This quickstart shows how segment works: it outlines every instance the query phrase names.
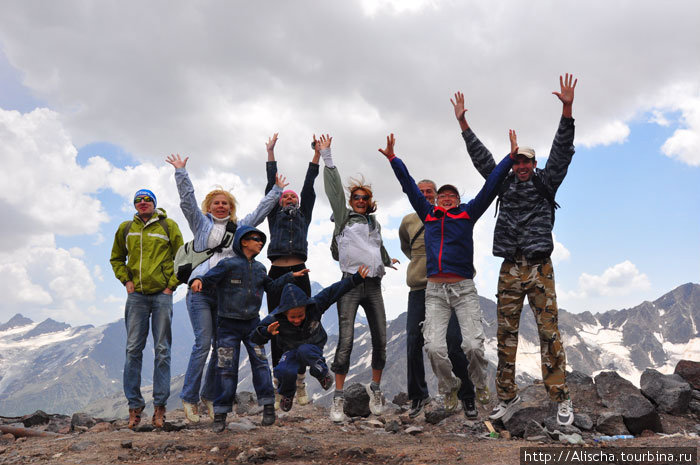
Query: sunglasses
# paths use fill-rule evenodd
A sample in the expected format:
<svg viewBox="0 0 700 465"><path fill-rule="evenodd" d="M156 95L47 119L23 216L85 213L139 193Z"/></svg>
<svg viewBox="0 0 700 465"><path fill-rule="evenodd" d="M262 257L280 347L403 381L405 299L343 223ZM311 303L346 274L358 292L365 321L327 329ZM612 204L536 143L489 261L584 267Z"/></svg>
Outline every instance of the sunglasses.
<svg viewBox="0 0 700 465"><path fill-rule="evenodd" d="M134 204L140 203L143 202L153 202L153 198L149 196L139 196L134 198Z"/></svg>
<svg viewBox="0 0 700 465"><path fill-rule="evenodd" d="M250 240L262 243L263 241L263 239L261 237L257 236L251 236L243 238L246 240Z"/></svg>
<svg viewBox="0 0 700 465"><path fill-rule="evenodd" d="M460 197L456 194L454 193L447 193L445 194L439 194L438 197L439 199L452 198L456 198Z"/></svg>
<svg viewBox="0 0 700 465"><path fill-rule="evenodd" d="M352 196L352 200L358 201L359 200L367 201L371 198L370 197L369 195L365 195L353 194Z"/></svg>

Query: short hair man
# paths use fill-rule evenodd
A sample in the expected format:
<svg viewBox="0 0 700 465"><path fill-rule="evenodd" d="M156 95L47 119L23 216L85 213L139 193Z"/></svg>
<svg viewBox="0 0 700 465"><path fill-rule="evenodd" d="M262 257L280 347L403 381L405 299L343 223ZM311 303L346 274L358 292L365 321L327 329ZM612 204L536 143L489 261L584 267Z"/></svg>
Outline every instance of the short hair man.
<svg viewBox="0 0 700 465"><path fill-rule="evenodd" d="M572 107L577 80L568 74L560 79L560 92L553 92L563 104L562 116L545 168L536 170L535 150L518 146L515 137L511 137L511 150L516 150L517 156L512 168L513 173L504 182L500 191L500 210L494 232L493 254L504 259L499 274L497 316L498 363L496 385L500 402L491 413L490 418L497 419L507 414L520 399L515 381L515 363L518 340L519 322L525 294L535 315L541 346L541 364L544 384L551 400L558 403L557 422L562 425L570 425L573 421L573 409L566 381L566 358L558 327L558 312L551 255L553 250L554 196L565 176L574 153L574 120L572 116ZM479 140L466 122L463 95L458 92L452 103L472 162L483 177L487 177L496 166L491 154Z"/></svg>
<svg viewBox="0 0 700 465"><path fill-rule="evenodd" d="M148 336L149 318L152 326L154 351L153 391L154 413L151 423L157 428L162 428L165 420L165 408L170 391L171 324L173 307L172 294L179 283L174 272L174 257L179 247L183 245L183 239L177 224L167 216L163 209L156 209L156 197L150 190L140 189L134 196L135 213L133 220L121 223L115 235L110 261L115 275L125 286L128 295L125 310L125 322L127 334L126 355L123 378L123 384L129 407L129 428L133 429L139 424L145 403L140 390L141 378L142 354Z"/></svg>
<svg viewBox="0 0 700 465"><path fill-rule="evenodd" d="M404 216L399 229L399 234L401 249L410 261L407 270L406 282L409 287L406 327L407 341L407 384L408 396L412 403L409 417L416 418L430 399L426 382L422 350L424 345L424 340L421 327L425 319L425 291L427 284L425 241L425 226L415 212ZM456 316L453 312L448 325L447 336L448 355L452 364L452 372L462 381L458 396L462 403L465 415L469 418L477 418L475 402L474 387L468 375L468 361L461 348L462 337ZM418 189L431 204L435 204L437 187L432 180L425 179L417 182Z"/></svg>

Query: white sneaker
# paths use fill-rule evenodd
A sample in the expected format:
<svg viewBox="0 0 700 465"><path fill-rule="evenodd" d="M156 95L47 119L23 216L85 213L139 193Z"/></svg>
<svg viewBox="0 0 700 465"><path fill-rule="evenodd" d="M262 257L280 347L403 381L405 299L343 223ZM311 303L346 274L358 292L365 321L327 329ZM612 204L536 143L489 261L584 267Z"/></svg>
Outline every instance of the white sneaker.
<svg viewBox="0 0 700 465"><path fill-rule="evenodd" d="M190 403L183 400L184 412L187 420L191 423L197 423L200 421L200 417L198 414L198 409L197 404Z"/></svg>
<svg viewBox="0 0 700 465"><path fill-rule="evenodd" d="M305 379L305 375L298 375L296 385L296 397L298 405L306 405L311 402L308 396L306 389L306 385L304 381Z"/></svg>
<svg viewBox="0 0 700 465"><path fill-rule="evenodd" d="M573 407L571 399L568 399L558 403L557 423L562 426L567 426L572 424L574 420L574 414Z"/></svg>
<svg viewBox="0 0 700 465"><path fill-rule="evenodd" d="M344 406L344 397L334 397L330 412L330 417L333 422L338 423L345 421Z"/></svg>
<svg viewBox="0 0 700 465"><path fill-rule="evenodd" d="M369 406L371 413L378 416L382 414L384 409L385 400L381 390L373 391L370 386L370 384L365 385L366 391L369 396Z"/></svg>
<svg viewBox="0 0 700 465"><path fill-rule="evenodd" d="M511 411L521 400L520 396L516 395L513 399L506 401L501 400L494 408L488 417L493 420L496 420L501 418Z"/></svg>
<svg viewBox="0 0 700 465"><path fill-rule="evenodd" d="M207 414L209 418L213 421L215 416L214 410L214 406L213 401L202 398L201 401L205 406L207 410Z"/></svg>

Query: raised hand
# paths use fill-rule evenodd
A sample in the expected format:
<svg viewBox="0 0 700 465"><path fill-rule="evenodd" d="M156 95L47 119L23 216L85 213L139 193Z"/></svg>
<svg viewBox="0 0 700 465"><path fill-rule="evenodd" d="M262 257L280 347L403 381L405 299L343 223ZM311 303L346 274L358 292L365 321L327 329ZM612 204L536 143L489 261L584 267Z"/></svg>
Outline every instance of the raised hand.
<svg viewBox="0 0 700 465"><path fill-rule="evenodd" d="M303 269L292 273L293 277L298 278L299 278L305 275L310 272L310 269Z"/></svg>
<svg viewBox="0 0 700 465"><path fill-rule="evenodd" d="M189 157L185 157L185 158L186 159L182 160L179 154L175 155L171 154L170 156L166 157L166 162L172 165L175 169L181 168L185 168Z"/></svg>
<svg viewBox="0 0 700 465"><path fill-rule="evenodd" d="M378 151L383 154L386 158L390 160L394 157L395 157L394 148L395 142L395 138L393 133L392 133L388 136L387 137L387 141L386 148L384 149L379 148Z"/></svg>
<svg viewBox="0 0 700 465"><path fill-rule="evenodd" d="M454 109L456 119L459 121L465 119L465 115L467 111L465 107L464 97L463 93L458 91L454 95L454 100L450 99Z"/></svg>
<svg viewBox="0 0 700 465"><path fill-rule="evenodd" d="M280 174L276 174L276 182L275 184L279 187L283 189L290 184L286 182L286 177Z"/></svg>
<svg viewBox="0 0 700 465"><path fill-rule="evenodd" d="M332 137L331 137L327 134L323 135L321 135L320 140L320 149L323 149L330 148L332 140Z"/></svg>
<svg viewBox="0 0 700 465"><path fill-rule="evenodd" d="M358 268L357 272L363 279L367 276L370 270L368 266L366 265L362 265Z"/></svg>
<svg viewBox="0 0 700 465"><path fill-rule="evenodd" d="M511 158L515 157L516 152L517 154L518 149L517 136L515 130L513 130L509 129L509 135L511 151L510 154Z"/></svg>
<svg viewBox="0 0 700 465"><path fill-rule="evenodd" d="M319 164L320 156L320 143L316 138L315 134L313 134L313 137L312 146L314 150L314 155L312 161L312 163L317 164Z"/></svg>
<svg viewBox="0 0 700 465"><path fill-rule="evenodd" d="M571 109L574 98L574 91L577 83L577 79L573 79L573 75L566 73L564 77L560 76L560 92L551 92L558 97L564 106L563 113L564 117L571 117Z"/></svg>
<svg viewBox="0 0 700 465"><path fill-rule="evenodd" d="M268 333L273 336L279 334L279 322L277 321L273 321L267 328Z"/></svg>

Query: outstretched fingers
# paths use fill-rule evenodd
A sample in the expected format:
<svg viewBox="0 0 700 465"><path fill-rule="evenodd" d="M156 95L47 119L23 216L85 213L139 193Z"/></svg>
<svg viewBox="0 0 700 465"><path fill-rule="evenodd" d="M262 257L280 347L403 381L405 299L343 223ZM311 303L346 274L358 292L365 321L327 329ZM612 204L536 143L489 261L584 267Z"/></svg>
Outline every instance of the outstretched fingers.
<svg viewBox="0 0 700 465"><path fill-rule="evenodd" d="M378 151L384 155L387 159L391 159L395 156L394 149L395 142L395 138L393 133L391 133L387 138L386 147L385 149L379 148Z"/></svg>
<svg viewBox="0 0 700 465"><path fill-rule="evenodd" d="M180 155L179 154L175 155L172 154L167 157L166 158L166 162L170 164L177 169L178 168L184 168L189 158L190 157L185 157L185 160L181 159Z"/></svg>
<svg viewBox="0 0 700 465"><path fill-rule="evenodd" d="M286 182L286 177L280 174L277 174L276 177L276 185L281 188L283 188L289 185L290 184Z"/></svg>

